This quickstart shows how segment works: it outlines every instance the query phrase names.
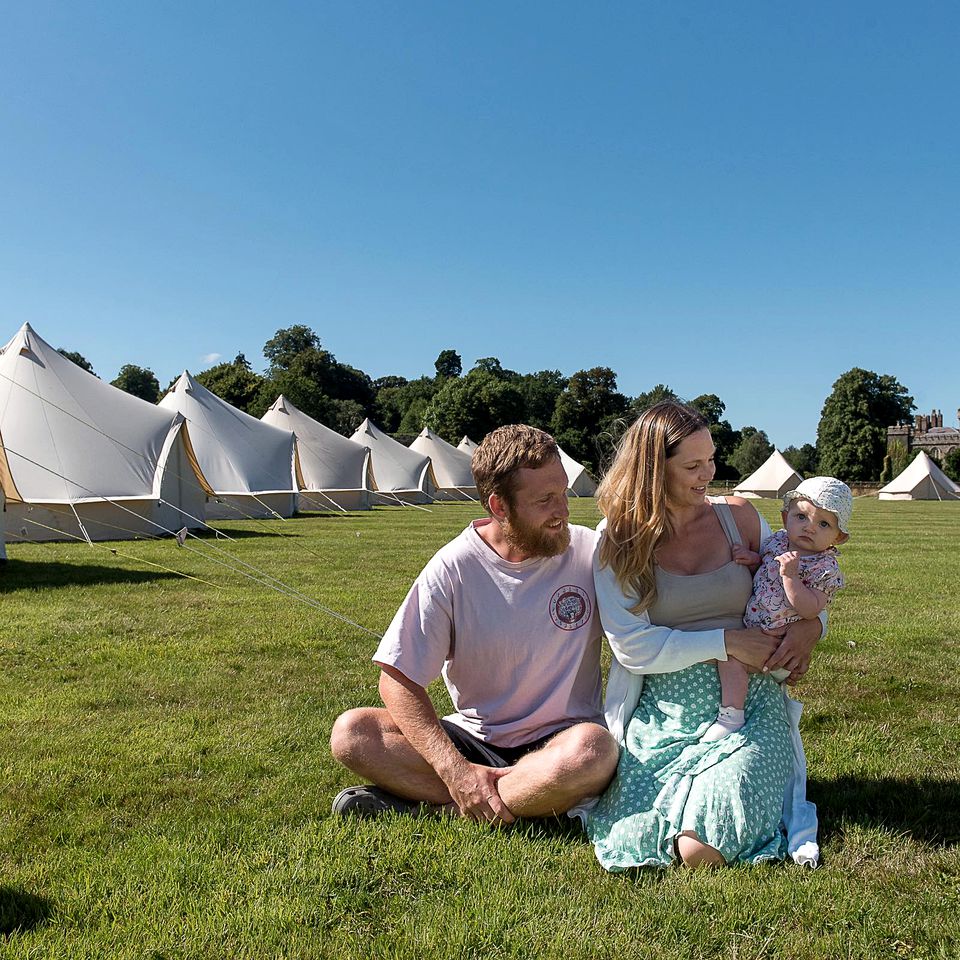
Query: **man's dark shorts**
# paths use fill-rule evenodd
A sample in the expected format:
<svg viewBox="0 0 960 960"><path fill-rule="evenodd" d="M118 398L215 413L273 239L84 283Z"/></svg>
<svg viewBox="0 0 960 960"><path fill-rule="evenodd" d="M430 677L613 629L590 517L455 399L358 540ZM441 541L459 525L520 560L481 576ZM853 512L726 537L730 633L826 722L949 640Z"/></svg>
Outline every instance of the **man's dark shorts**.
<svg viewBox="0 0 960 960"><path fill-rule="evenodd" d="M556 731L530 743L512 747L498 747L480 740L468 733L464 729L445 719L441 719L440 723L446 733L462 755L471 762L479 765L498 768L511 767L524 756L541 748L560 731Z"/></svg>

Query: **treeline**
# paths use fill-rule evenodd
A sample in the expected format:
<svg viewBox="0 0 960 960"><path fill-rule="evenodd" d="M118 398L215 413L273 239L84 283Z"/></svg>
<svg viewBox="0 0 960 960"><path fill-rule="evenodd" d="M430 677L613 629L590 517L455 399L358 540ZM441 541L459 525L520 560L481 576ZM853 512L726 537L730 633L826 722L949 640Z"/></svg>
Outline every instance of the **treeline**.
<svg viewBox="0 0 960 960"><path fill-rule="evenodd" d="M478 442L492 429L504 423L525 422L550 431L565 450L595 473L601 473L623 428L650 405L662 399L683 399L706 416L716 445L717 480L737 481L749 475L769 457L774 447L764 431L749 425L734 429L724 417L725 403L714 393L684 399L662 383L633 398L618 391L616 373L607 366L581 370L566 378L558 369L523 374L503 367L496 357L480 358L465 373L460 355L453 349L443 350L434 361L434 373L411 380L393 375L373 379L362 370L343 363L323 347L317 333L302 324L280 330L263 345L267 368L258 374L243 354L196 374L196 379L231 405L259 418L281 393L306 414L348 437L367 416L390 434L411 437L427 426L455 445L465 435ZM895 465L887 450L886 427L912 415L915 405L903 386L892 377L855 368L840 377L823 405L816 442L780 451L801 475L828 474L850 481L876 480ZM126 364L112 384L154 403L162 396L156 376L148 369ZM93 372L81 354L61 349L61 353Z"/></svg>

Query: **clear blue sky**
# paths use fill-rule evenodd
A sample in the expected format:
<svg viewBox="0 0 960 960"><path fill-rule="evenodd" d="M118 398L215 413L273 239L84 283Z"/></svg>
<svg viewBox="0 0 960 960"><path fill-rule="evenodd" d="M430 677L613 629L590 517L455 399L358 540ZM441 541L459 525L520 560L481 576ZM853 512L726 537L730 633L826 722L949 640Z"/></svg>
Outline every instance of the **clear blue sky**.
<svg viewBox="0 0 960 960"><path fill-rule="evenodd" d="M429 374L441 349L457 349L467 366L487 355L520 372L610 365L631 396L663 381L683 396L718 393L733 426L760 426L779 447L813 441L823 401L838 376L855 365L896 376L914 396L922 413L937 406L955 424L960 350L960 117L960 7L954 2L521 2L49 2L32 0L0 7L0 343L28 320L52 345L80 351L107 380L126 362L152 367L162 382L242 352L261 370L263 344L278 328L306 323L336 357L375 376Z"/></svg>

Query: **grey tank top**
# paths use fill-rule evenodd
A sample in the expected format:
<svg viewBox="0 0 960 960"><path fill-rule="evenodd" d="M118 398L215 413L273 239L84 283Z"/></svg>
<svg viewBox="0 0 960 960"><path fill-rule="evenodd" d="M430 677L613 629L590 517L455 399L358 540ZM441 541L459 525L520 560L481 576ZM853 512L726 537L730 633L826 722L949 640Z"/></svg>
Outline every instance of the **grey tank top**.
<svg viewBox="0 0 960 960"><path fill-rule="evenodd" d="M682 575L670 573L657 565L655 571L657 594L655 602L648 610L651 623L686 630L729 629L742 627L744 610L752 592L752 577L749 568L731 561L716 569L702 574ZM730 508L724 501L711 502L725 535L731 545L742 543L741 538Z"/></svg>

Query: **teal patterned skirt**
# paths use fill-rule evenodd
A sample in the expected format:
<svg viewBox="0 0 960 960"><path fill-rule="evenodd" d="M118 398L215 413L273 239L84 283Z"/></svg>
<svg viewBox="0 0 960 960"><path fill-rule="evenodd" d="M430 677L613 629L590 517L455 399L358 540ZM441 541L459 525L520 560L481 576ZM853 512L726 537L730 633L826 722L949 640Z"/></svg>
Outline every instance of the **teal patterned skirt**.
<svg viewBox="0 0 960 960"><path fill-rule="evenodd" d="M602 866L611 871L643 866L666 866L675 861L674 837L689 830L722 854L727 863L781 860L786 857L786 842L781 823L785 787L794 763L782 690L771 677L754 674L750 677L744 728L719 741L703 744L698 739L715 718L721 694L716 665L703 663L672 673L647 676L639 704L628 725L615 778L587 819L587 831Z"/></svg>

